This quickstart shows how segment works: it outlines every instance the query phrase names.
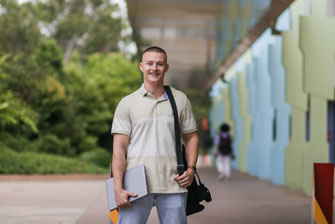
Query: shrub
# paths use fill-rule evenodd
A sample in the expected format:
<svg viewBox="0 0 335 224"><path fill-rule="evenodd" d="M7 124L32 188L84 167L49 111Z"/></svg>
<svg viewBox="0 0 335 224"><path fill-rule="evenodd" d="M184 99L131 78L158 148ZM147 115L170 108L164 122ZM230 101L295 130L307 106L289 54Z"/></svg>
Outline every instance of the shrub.
<svg viewBox="0 0 335 224"><path fill-rule="evenodd" d="M70 144L68 141L60 139L55 135L50 134L46 134L39 137L36 143L37 151L45 153L57 154L67 156L72 156L75 154L75 150L72 149Z"/></svg>
<svg viewBox="0 0 335 224"><path fill-rule="evenodd" d="M112 160L112 157L110 153L103 149L93 149L95 150L88 151L81 154L80 158L92 164L102 167L108 168Z"/></svg>
<svg viewBox="0 0 335 224"><path fill-rule="evenodd" d="M0 135L0 142L1 142L9 148L17 152L26 151L24 150L29 150L30 147L32 142L28 140L25 136L21 135L13 135L5 132L1 134Z"/></svg>
<svg viewBox="0 0 335 224"><path fill-rule="evenodd" d="M12 150L1 144L0 145L0 174L58 174L81 173L107 173L108 170L88 163L84 161L80 161L76 159L71 158L67 158L60 156L40 153L28 152L24 152L18 153Z"/></svg>

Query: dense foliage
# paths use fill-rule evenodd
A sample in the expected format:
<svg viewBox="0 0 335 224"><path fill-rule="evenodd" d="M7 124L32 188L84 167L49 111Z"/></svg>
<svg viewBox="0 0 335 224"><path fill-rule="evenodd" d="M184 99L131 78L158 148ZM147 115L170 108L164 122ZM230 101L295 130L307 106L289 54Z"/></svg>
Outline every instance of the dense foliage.
<svg viewBox="0 0 335 224"><path fill-rule="evenodd" d="M111 157L111 146L112 138L110 131L114 110L121 97L129 93L139 87L141 80L137 62L131 62L119 53L118 41L128 41L130 37L121 35L124 24L120 17L111 15L118 13L119 8L108 0L89 0L31 1L21 4L14 0L0 0L0 157L0 173L55 173L78 172L101 172L101 168L91 168L95 166L107 168Z"/></svg>
<svg viewBox="0 0 335 224"><path fill-rule="evenodd" d="M7 148L0 144L0 174L57 174L80 173L105 173L106 169L100 166L95 165L89 163L84 160L80 160L75 158L69 158L61 156L41 153L35 153L27 151L19 153L16 152Z"/></svg>

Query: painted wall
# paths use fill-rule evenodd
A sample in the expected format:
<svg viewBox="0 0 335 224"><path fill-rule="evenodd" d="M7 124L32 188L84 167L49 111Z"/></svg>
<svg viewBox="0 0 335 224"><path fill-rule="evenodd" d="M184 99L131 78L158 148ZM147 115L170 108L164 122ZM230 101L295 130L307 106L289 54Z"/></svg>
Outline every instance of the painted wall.
<svg viewBox="0 0 335 224"><path fill-rule="evenodd" d="M270 29L265 32L225 75L227 85L219 81L213 85L213 89L220 89L220 91L211 91L213 115L215 113L224 120L211 119L212 127L218 127L218 123L227 122L233 127L232 131L235 137L234 148L237 158L233 164L233 168L245 172L263 179L269 179L272 183L281 185L286 184L289 188L302 189L309 196L312 192L312 166L314 162L329 162L329 144L327 140L327 117L328 101L335 101L335 18L327 13L327 0L296 0L284 14L277 21L277 29L282 30L281 35L273 36ZM219 105L223 108L223 112L214 109Z"/></svg>
<svg viewBox="0 0 335 224"><path fill-rule="evenodd" d="M290 104L292 109L291 114L291 140L285 150L285 182L290 188L297 189L302 188L303 172L303 166L302 166L304 151L307 147L306 136L306 124L307 102L307 95L304 91L303 56L302 52L300 50L300 16L304 15L306 10L305 1L300 0L293 3L290 8L291 16L291 29L288 31L282 32L283 42L283 61L286 71L286 101Z"/></svg>
<svg viewBox="0 0 335 224"><path fill-rule="evenodd" d="M270 30L267 30L255 43L252 47L252 51L254 58L254 76L256 87L256 115L254 119L256 127L256 132L254 135L256 140L257 148L256 156L257 162L256 175L261 179L270 179L270 166L271 148L273 144L273 129L272 125L273 121L273 108L271 102L271 78L269 72L269 46L271 35Z"/></svg>
<svg viewBox="0 0 335 224"><path fill-rule="evenodd" d="M239 155L240 153L240 145L242 140L243 128L242 119L240 115L240 98L238 92L238 79L236 74L230 81L230 96L232 104L232 118L235 125L235 131L234 136L235 136L233 144L234 154L235 155ZM239 156L235 156L235 158L232 162L232 167L235 169L239 169L239 162L240 158Z"/></svg>
<svg viewBox="0 0 335 224"><path fill-rule="evenodd" d="M257 108L256 103L256 85L253 78L254 70L254 65L251 53L249 50L250 59L251 60L247 61L246 68L247 72L246 73L246 85L248 93L248 113L251 115L252 119L251 127L250 132L251 130L250 137L251 137L250 142L247 149L247 159L248 157L247 164L247 168L250 174L252 175L256 175L256 166L257 162L256 157L256 151L257 147L255 139L256 127L255 123L257 115L256 108Z"/></svg>
<svg viewBox="0 0 335 224"><path fill-rule="evenodd" d="M248 90L246 84L246 79L247 71L246 66L243 66L243 64L248 63L252 57L248 54L240 61L241 65L237 76L238 82L239 107L239 113L241 120L242 125L241 129L241 140L239 145L237 157L238 157L238 167L241 172L247 172L248 162L248 145L251 140L252 117L250 115L248 111L249 102L248 99Z"/></svg>
<svg viewBox="0 0 335 224"><path fill-rule="evenodd" d="M285 147L289 144L290 132L290 120L291 108L289 104L285 101L286 92L285 71L282 62L282 37L277 35L269 46L269 70L271 77L271 101L274 111L274 117L272 126L273 130L273 144L271 148L270 169L270 177L271 181L275 184L281 185L285 183Z"/></svg>

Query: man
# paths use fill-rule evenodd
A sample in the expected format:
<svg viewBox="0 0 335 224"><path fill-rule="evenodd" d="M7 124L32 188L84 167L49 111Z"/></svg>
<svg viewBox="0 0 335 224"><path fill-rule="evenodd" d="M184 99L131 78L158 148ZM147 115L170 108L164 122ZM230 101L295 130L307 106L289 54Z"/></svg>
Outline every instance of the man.
<svg viewBox="0 0 335 224"><path fill-rule="evenodd" d="M143 74L143 84L139 89L121 100L115 112L112 128L112 132L114 136L112 170L115 184L114 189L116 202L119 208L119 224L137 224L146 223L152 207L156 206L161 224L178 224L187 223L186 214L186 196L187 188L193 181L198 154L198 139L196 123L192 112L191 105L185 94L171 87L177 106L181 132L186 148L186 158L188 162L187 170L180 176L178 176L175 147L174 119L171 106L163 85L164 77L169 68L166 52L161 48L154 46L146 49L143 53L140 69ZM134 201L130 204L128 200L129 196L138 196L123 189L122 180L125 170L135 167L144 164L145 166L149 195Z"/></svg>

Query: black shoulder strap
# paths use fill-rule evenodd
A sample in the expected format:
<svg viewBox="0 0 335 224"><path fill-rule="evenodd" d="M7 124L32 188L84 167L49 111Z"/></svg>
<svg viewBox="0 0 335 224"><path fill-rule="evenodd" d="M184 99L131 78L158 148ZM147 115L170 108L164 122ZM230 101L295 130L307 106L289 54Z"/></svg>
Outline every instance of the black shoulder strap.
<svg viewBox="0 0 335 224"><path fill-rule="evenodd" d="M183 159L181 147L181 137L179 123L177 107L174 99L173 95L169 86L164 86L166 92L168 96L172 109L174 117L174 121L175 137L176 148L177 166L177 170L179 175L181 175L184 173L185 169L185 167L183 163Z"/></svg>

